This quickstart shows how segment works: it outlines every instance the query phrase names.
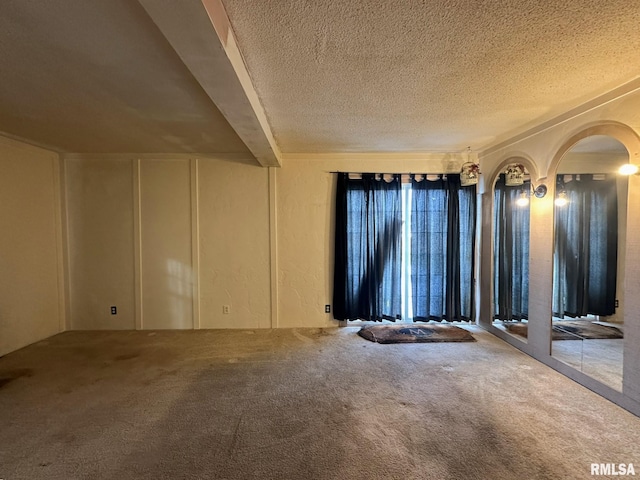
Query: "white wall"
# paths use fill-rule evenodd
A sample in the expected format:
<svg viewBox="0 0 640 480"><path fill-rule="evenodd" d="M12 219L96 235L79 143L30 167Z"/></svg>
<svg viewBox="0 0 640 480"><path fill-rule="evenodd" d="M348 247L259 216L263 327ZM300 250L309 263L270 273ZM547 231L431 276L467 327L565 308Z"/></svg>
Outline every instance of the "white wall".
<svg viewBox="0 0 640 480"><path fill-rule="evenodd" d="M193 316L193 287L194 278L191 247L191 195L190 160L143 160L140 165L139 181L140 185L140 229L142 326L146 329L188 329L194 327L195 320Z"/></svg>
<svg viewBox="0 0 640 480"><path fill-rule="evenodd" d="M55 153L33 147L8 139L0 138L0 356L64 330L64 291L62 281L62 244L58 173L58 157Z"/></svg>
<svg viewBox="0 0 640 480"><path fill-rule="evenodd" d="M133 166L130 160L65 160L65 174L68 226L70 313L70 329L135 329L134 267ZM117 306L117 315L111 315L110 306Z"/></svg>
<svg viewBox="0 0 640 480"><path fill-rule="evenodd" d="M270 234L268 169L247 164L203 159L198 163L199 260L201 328L271 328L270 247ZM230 314L222 314L223 304L230 307Z"/></svg>
<svg viewBox="0 0 640 480"><path fill-rule="evenodd" d="M458 171L467 155L387 156L288 157L283 168L269 170L253 164L214 158L188 159L145 158L140 160L117 158L70 158L65 161L68 204L71 309L72 329L105 329L327 327L338 326L332 315L324 312L324 305L332 303L333 251L335 176L331 171L404 172ZM113 304L119 309L116 316L111 315L109 309ZM223 314L223 305L230 306L230 313Z"/></svg>
<svg viewBox="0 0 640 480"><path fill-rule="evenodd" d="M360 172L410 172L414 173L435 172L459 172L461 164L467 159L465 155L361 155L303 155L286 157L282 168L276 169L277 237L278 306L277 327L326 327L338 325L331 314L324 313L324 305L332 305L333 285L334 212L336 179L335 171Z"/></svg>
<svg viewBox="0 0 640 480"><path fill-rule="evenodd" d="M333 216L335 189L335 175L329 174L329 168L321 162L308 161L302 160L289 161L280 169L276 170L277 219L278 303L277 327L317 327L338 326L331 314L324 313L324 305L332 303L333 225Z"/></svg>
<svg viewBox="0 0 640 480"><path fill-rule="evenodd" d="M69 279L71 328L76 329L130 329L267 328L271 326L268 169L240 162L211 158L199 159L177 158L91 158L73 157L65 160L69 243ZM222 305L230 306L230 313L224 315ZM110 306L117 306L117 315L111 315Z"/></svg>
<svg viewBox="0 0 640 480"><path fill-rule="evenodd" d="M627 225L627 246L626 250L627 268L625 274L625 323L623 392L640 403L640 342L640 176L634 176L629 179L629 195ZM636 108L640 110L640 105ZM636 414L640 415L637 410Z"/></svg>

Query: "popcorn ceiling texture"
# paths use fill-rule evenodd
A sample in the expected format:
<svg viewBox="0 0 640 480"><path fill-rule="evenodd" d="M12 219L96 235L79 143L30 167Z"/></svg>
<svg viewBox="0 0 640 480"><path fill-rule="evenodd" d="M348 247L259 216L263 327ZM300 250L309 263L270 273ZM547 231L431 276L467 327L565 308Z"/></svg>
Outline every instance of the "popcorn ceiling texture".
<svg viewBox="0 0 640 480"><path fill-rule="evenodd" d="M584 0L511 1L432 0L428 1L222 0L225 8L253 84L246 89L259 97L277 142L283 153L420 152L463 152L468 145L479 152L639 77L640 9L635 2ZM238 136L226 118L231 111L242 125L255 125L245 101L235 99L216 106L210 91L236 94L233 72L216 62L215 32L201 0L174 2L110 0L88 2L68 0L62 10L53 1L3 1L0 22L0 131L64 153L230 153L250 156L252 142ZM225 81L206 83L226 75Z"/></svg>
<svg viewBox="0 0 640 480"><path fill-rule="evenodd" d="M499 138L536 125L631 80L639 75L640 11L634 2L575 0L472 2L467 0L338 2L331 0L271 2L255 0L223 0L256 90L265 108L275 137L284 152L458 151L471 144L477 149Z"/></svg>

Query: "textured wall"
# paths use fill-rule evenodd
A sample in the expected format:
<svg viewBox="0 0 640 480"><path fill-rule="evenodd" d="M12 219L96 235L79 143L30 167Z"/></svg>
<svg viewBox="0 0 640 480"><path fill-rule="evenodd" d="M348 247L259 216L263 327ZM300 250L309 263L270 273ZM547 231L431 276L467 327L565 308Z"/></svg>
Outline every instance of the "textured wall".
<svg viewBox="0 0 640 480"><path fill-rule="evenodd" d="M191 248L191 197L190 164L189 160L142 160L140 167L140 213L142 308L142 324L144 329L185 329L194 327L192 286L194 281Z"/></svg>
<svg viewBox="0 0 640 480"><path fill-rule="evenodd" d="M338 326L332 315L324 313L324 305L332 303L335 184L336 177L333 171L368 172L429 172L458 171L464 158L447 155L433 155L422 158L392 159L377 155L316 157L302 155L298 158L287 158L282 168L276 170L278 294L278 327L302 326L307 327Z"/></svg>
<svg viewBox="0 0 640 480"><path fill-rule="evenodd" d="M68 231L70 312L70 329L135 329L134 267L133 166L131 160L65 160ZM110 308L117 305L117 315L111 315Z"/></svg>
<svg viewBox="0 0 640 480"><path fill-rule="evenodd" d="M554 191L552 187L548 193L543 199L533 198L530 204L530 229L532 233L530 239L530 264L529 271L530 275L529 286L530 290L529 297L529 329L528 342L535 353L547 356L550 352L550 342L549 338L551 327L550 323L551 319L552 299L551 295L553 264L553 221Z"/></svg>
<svg viewBox="0 0 640 480"><path fill-rule="evenodd" d="M629 198L627 224L627 247L626 256L628 268L626 269L625 282L626 305L625 312L625 332L623 386L623 392L640 403L640 273L640 177L636 176L629 179Z"/></svg>
<svg viewBox="0 0 640 480"><path fill-rule="evenodd" d="M199 219L201 328L267 328L271 326L269 232L268 169L251 165L205 159L198 162ZM223 305L229 305L231 313L223 314Z"/></svg>
<svg viewBox="0 0 640 480"><path fill-rule="evenodd" d="M324 166L315 162L291 161L276 172L278 239L278 326L283 327L303 326L310 327L337 326L331 314L324 313L324 304L332 304L333 246L333 210L335 191L335 175L326 172Z"/></svg>
<svg viewBox="0 0 640 480"><path fill-rule="evenodd" d="M0 356L14 350L57 333L64 327L61 317L62 286L59 282L60 264L59 221L60 209L56 167L59 159L56 154L6 139L0 139Z"/></svg>
<svg viewBox="0 0 640 480"><path fill-rule="evenodd" d="M331 314L324 313L324 304L331 304L333 265L333 210L336 178L330 171L456 171L465 157L452 155L435 155L403 159L385 159L372 155L369 159L333 156L328 159L300 158L287 160L286 167L275 169L271 185L268 170L251 164L214 159L184 160L141 159L136 159L66 160L68 207L72 329L149 328L247 328L337 326ZM118 306L118 316L111 316L108 309L112 305ZM270 215L270 198L274 200L273 219ZM277 266L276 276L271 267L272 259ZM228 314L223 313L223 305L231 307ZM271 249L271 240L278 246Z"/></svg>
<svg viewBox="0 0 640 480"><path fill-rule="evenodd" d="M127 329L262 328L271 327L268 170L257 165L211 159L200 160L180 159L79 158L65 160L68 219L70 271L69 276L71 329ZM111 305L117 306L117 315L109 314ZM230 305L230 313L223 314L222 305Z"/></svg>

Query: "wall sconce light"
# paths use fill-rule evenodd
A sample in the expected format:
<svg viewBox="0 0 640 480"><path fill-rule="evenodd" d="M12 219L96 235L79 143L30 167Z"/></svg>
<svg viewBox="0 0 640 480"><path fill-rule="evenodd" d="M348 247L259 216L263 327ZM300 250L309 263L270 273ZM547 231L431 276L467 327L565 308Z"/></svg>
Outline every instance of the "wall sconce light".
<svg viewBox="0 0 640 480"><path fill-rule="evenodd" d="M557 186L557 195L554 201L555 205L559 207L563 207L563 206L567 205L568 201L566 190L563 183L559 183Z"/></svg>
<svg viewBox="0 0 640 480"><path fill-rule="evenodd" d="M556 197L553 203L558 207L564 207L568 202L568 198L566 189L564 181L558 175L556 186Z"/></svg>
<svg viewBox="0 0 640 480"><path fill-rule="evenodd" d="M530 191L524 190L526 189L521 190L519 197L516 201L516 205L522 207L526 207L529 203L529 197L531 193L537 198L543 198L547 192L547 188L545 184L541 184L534 188L532 186Z"/></svg>
<svg viewBox="0 0 640 480"><path fill-rule="evenodd" d="M468 186L477 184L479 179L480 169L479 164L473 162L471 158L471 149L469 146L467 151L468 157L468 161L462 165L460 174L461 186Z"/></svg>
<svg viewBox="0 0 640 480"><path fill-rule="evenodd" d="M534 190L534 194L536 198L544 198L547 192L547 188L545 184L539 184Z"/></svg>
<svg viewBox="0 0 640 480"><path fill-rule="evenodd" d="M525 207L530 204L529 203L529 197L526 191L522 190L519 197L516 201L516 205L520 207Z"/></svg>
<svg viewBox="0 0 640 480"><path fill-rule="evenodd" d="M525 167L521 164L511 164L506 167L505 173L505 186L516 186L523 185L524 181Z"/></svg>
<svg viewBox="0 0 640 480"><path fill-rule="evenodd" d="M561 207L567 205L568 201L566 193L567 192L561 191L556 198L554 202L556 206Z"/></svg>
<svg viewBox="0 0 640 480"><path fill-rule="evenodd" d="M638 174L639 170L639 166L634 164L628 163L623 165L619 168L618 173L622 175L631 175Z"/></svg>

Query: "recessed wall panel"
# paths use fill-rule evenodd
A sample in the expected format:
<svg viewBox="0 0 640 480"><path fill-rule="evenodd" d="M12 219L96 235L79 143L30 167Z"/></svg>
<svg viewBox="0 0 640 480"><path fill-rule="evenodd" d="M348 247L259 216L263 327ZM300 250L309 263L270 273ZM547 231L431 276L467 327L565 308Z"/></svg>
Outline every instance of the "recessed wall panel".
<svg viewBox="0 0 640 480"><path fill-rule="evenodd" d="M191 245L191 212L190 167L189 160L142 160L140 164L140 236L142 329L193 329L193 276Z"/></svg>
<svg viewBox="0 0 640 480"><path fill-rule="evenodd" d="M22 144L8 139L0 138L0 356L59 332L61 323L59 308L62 287L59 283L58 238L56 223L60 206L57 201L55 171L54 167L58 159L56 154Z"/></svg>
<svg viewBox="0 0 640 480"><path fill-rule="evenodd" d="M115 329L135 329L134 292L133 179L133 160L98 159L65 159L68 233L69 278L71 329L80 330ZM116 313L112 314L111 307L116 307Z"/></svg>
<svg viewBox="0 0 640 480"><path fill-rule="evenodd" d="M270 309L270 241L269 236L268 169L258 166L215 160L199 160L199 204L200 286L201 328L267 328L271 326Z"/></svg>

